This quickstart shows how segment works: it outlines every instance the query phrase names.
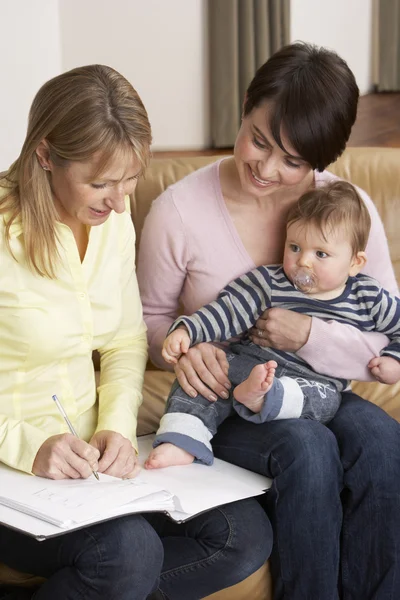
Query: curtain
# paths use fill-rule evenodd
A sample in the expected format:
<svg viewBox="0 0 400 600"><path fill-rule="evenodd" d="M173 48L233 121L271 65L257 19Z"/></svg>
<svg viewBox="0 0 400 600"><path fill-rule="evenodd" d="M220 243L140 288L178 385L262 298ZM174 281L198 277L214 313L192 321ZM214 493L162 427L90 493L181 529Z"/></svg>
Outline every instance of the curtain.
<svg viewBox="0 0 400 600"><path fill-rule="evenodd" d="M232 147L240 124L242 105L246 89L257 69L277 50L290 41L290 0L208 0L210 76L210 88L211 96L210 111L212 144L214 148Z"/></svg>
<svg viewBox="0 0 400 600"><path fill-rule="evenodd" d="M374 62L375 70L374 77L377 91L400 91L400 0L375 0L373 7L373 26Z"/></svg>

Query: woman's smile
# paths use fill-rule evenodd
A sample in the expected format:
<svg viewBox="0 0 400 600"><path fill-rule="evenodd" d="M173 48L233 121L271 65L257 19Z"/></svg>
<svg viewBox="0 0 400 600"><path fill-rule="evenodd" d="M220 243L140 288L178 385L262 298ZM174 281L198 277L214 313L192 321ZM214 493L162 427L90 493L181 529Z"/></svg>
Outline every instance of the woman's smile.
<svg viewBox="0 0 400 600"><path fill-rule="evenodd" d="M250 174L253 182L257 187L261 187L264 188L271 187L272 185L276 185L280 182L272 180L267 180L263 179L256 175L256 173L252 170L250 166L249 167Z"/></svg>
<svg viewBox="0 0 400 600"><path fill-rule="evenodd" d="M107 216L111 213L111 209L109 209L101 210L90 207L89 208L91 212L92 212L95 217L102 217Z"/></svg>

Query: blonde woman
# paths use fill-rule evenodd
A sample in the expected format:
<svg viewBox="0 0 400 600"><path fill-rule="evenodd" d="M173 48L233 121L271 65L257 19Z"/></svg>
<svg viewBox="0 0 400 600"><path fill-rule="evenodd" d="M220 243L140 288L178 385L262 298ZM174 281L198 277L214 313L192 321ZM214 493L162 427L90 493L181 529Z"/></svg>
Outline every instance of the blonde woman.
<svg viewBox="0 0 400 600"><path fill-rule="evenodd" d="M134 230L126 206L126 195L132 192L148 161L151 131L144 105L128 81L110 67L94 65L71 70L47 82L38 92L31 107L27 135L19 157L0 180L0 462L18 470L53 479L89 477L93 470L119 477L133 477L136 469L136 422L147 355L147 342L134 266ZM45 577L47 581L34 592L17 589L3 589L3 597L41 600L86 599L143 600L149 596L185 600L202 597L243 579L261 565L271 549L270 525L257 503L251 500L215 510L184 525L171 524L164 516L129 516L41 542L0 526L0 561L18 570ZM80 436L77 440L68 431L51 397L57 393ZM92 350L100 351L101 375L97 402L92 356Z"/></svg>

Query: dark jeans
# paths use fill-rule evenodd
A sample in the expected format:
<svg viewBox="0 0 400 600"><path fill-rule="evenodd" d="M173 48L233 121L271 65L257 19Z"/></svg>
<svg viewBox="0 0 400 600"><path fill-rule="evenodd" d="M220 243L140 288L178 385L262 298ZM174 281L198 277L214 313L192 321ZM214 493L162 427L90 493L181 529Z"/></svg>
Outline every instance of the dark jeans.
<svg viewBox="0 0 400 600"><path fill-rule="evenodd" d="M49 578L33 595L33 600L143 600L158 587L170 600L197 600L242 580L258 569L269 556L272 546L272 530L266 514L253 498L208 511L180 526L162 514L124 517L42 542L0 526L0 561L18 570ZM5 598L15 600L30 599L30 594L21 589L14 588Z"/></svg>
<svg viewBox="0 0 400 600"><path fill-rule="evenodd" d="M0 561L18 570L48 578L33 596L34 600L96 600L100 599L121 600L143 600L157 587L163 559L163 550L161 542L155 531L143 517L135 515L114 520L40 542L32 538L0 526ZM15 589L7 598L13 599L26 598L22 590Z"/></svg>
<svg viewBox="0 0 400 600"><path fill-rule="evenodd" d="M274 530L274 544L271 563L275 586L274 600L397 600L400 596L400 425L378 407L351 393L344 393L342 404L333 420L326 426L318 422L306 419L274 421L256 425L235 416L228 419L219 429L212 443L216 456L249 469L274 478L272 487L265 497L267 508Z"/></svg>

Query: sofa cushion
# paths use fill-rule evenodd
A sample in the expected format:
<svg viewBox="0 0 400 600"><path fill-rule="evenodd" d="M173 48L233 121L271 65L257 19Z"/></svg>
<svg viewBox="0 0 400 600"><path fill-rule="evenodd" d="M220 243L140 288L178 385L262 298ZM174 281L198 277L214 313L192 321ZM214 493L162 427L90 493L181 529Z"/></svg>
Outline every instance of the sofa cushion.
<svg viewBox="0 0 400 600"><path fill-rule="evenodd" d="M328 168L330 171L360 187L368 193L377 208L383 222L389 245L390 253L396 276L398 282L400 282L400 237L399 233L400 215L400 179L399 175L400 155L400 148L350 148L345 151L341 158Z"/></svg>
<svg viewBox="0 0 400 600"><path fill-rule="evenodd" d="M139 410L138 419L137 435L140 436L155 432L157 430L160 419L164 413L166 401L172 384L174 380L174 374L165 371L153 370L146 370L144 379L143 394L143 402Z"/></svg>

